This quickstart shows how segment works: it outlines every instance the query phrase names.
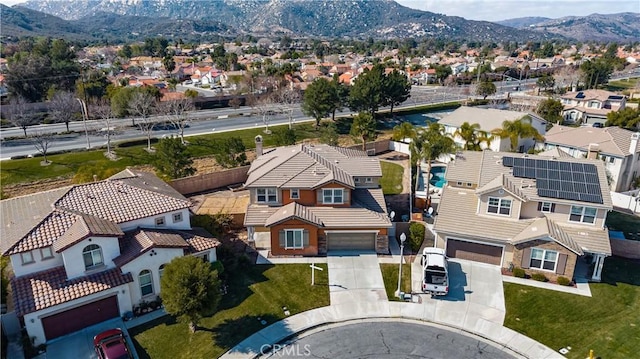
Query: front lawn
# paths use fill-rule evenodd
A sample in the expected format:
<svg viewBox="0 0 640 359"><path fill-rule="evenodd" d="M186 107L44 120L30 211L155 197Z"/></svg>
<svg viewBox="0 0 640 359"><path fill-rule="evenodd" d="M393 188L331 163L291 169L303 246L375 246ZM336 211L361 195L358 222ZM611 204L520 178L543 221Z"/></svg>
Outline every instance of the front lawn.
<svg viewBox="0 0 640 359"><path fill-rule="evenodd" d="M200 320L198 332L191 334L185 323L177 322L170 316L166 316L156 321L129 330L140 358L216 358L255 332L285 317L282 307L286 306L292 315L315 308L329 305L328 274L326 264L319 264L325 271L315 271L315 286L310 286L311 276L309 265L303 264L289 264L287 265L253 265L239 268L229 279L228 294L223 296L218 312ZM266 320L266 325L261 324L260 320Z"/></svg>
<svg viewBox="0 0 640 359"><path fill-rule="evenodd" d="M395 295L395 291L397 290L398 278L398 274L399 264L380 264L382 275L385 285L385 289L389 300L392 301L400 301ZM402 277L401 290L407 293L411 293L411 263L404 263L402 269Z"/></svg>
<svg viewBox="0 0 640 359"><path fill-rule="evenodd" d="M380 161L382 173L382 178L380 179L380 183L382 187L384 195L394 195L402 193L403 187L403 177L404 169L401 165L384 161Z"/></svg>
<svg viewBox="0 0 640 359"><path fill-rule="evenodd" d="M590 349L594 350L595 356L608 359L637 357L640 352L640 263L619 258L609 257L605 262L601 283L590 283L592 298L508 283L504 283L506 310L505 326L524 334L556 350L568 346L572 348L567 357L581 359L587 357Z"/></svg>

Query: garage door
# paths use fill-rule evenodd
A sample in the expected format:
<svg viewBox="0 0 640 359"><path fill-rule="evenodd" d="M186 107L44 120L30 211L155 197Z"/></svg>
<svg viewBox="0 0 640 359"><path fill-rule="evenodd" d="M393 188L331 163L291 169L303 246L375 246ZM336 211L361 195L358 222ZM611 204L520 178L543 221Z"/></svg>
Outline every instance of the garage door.
<svg viewBox="0 0 640 359"><path fill-rule="evenodd" d="M328 233L327 237L329 250L375 250L375 245L376 233L347 232L343 232L341 233Z"/></svg>
<svg viewBox="0 0 640 359"><path fill-rule="evenodd" d="M488 245L470 242L448 239L447 242L447 256L453 258L457 258L471 260L490 264L499 265L501 264L502 251L502 247Z"/></svg>
<svg viewBox="0 0 640 359"><path fill-rule="evenodd" d="M113 296L108 298L97 301L57 314L43 318L42 323L47 341L66 334L71 333L92 325L112 318L119 317L119 311L118 307L117 296Z"/></svg>

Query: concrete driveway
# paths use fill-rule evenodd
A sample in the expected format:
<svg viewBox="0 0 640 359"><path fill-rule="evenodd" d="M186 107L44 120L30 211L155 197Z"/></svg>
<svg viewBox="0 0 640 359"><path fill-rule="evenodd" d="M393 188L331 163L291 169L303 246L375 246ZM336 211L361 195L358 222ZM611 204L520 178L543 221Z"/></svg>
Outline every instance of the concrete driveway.
<svg viewBox="0 0 640 359"><path fill-rule="evenodd" d="M98 334L106 330L116 328L122 329L128 342L128 346L134 358L137 359L138 357L122 319L118 318L96 324L79 331L53 340L47 343L46 355L46 359L53 359L84 358L96 359L98 357L93 347L93 337Z"/></svg>
<svg viewBox="0 0 640 359"><path fill-rule="evenodd" d="M429 295L420 295L423 304L429 306L428 310L435 310L435 319L444 322L458 325L471 318L481 318L503 326L505 314L505 305L501 271L498 266L471 261L456 259L449 259L449 295L433 298ZM421 293L421 279L422 273L419 258L412 266L412 288L415 293Z"/></svg>
<svg viewBox="0 0 640 359"><path fill-rule="evenodd" d="M387 297L377 256L374 252L341 251L337 252L328 252L327 261L329 280L331 305L335 305L349 303L368 302L387 301Z"/></svg>

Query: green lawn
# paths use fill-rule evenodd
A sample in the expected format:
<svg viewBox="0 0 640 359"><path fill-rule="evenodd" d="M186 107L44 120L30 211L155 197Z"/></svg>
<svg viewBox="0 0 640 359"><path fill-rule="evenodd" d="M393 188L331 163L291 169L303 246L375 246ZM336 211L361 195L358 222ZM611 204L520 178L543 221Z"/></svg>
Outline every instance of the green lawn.
<svg viewBox="0 0 640 359"><path fill-rule="evenodd" d="M389 300L394 301L398 301L399 299L395 297L395 291L397 290L398 278L398 274L399 264L380 264L382 274L385 285L385 289ZM401 290L407 293L411 293L411 264L405 262L402 269L402 277Z"/></svg>
<svg viewBox="0 0 640 359"><path fill-rule="evenodd" d="M640 217L613 211L607 214L606 225L609 229L617 231L621 231L625 233L625 237L630 239L635 238L636 240L640 240L638 233L640 233Z"/></svg>
<svg viewBox="0 0 640 359"><path fill-rule="evenodd" d="M621 91L627 89L631 89L635 87L638 81L638 79L636 78L632 78L628 80L624 80L610 81L606 86L608 91Z"/></svg>
<svg viewBox="0 0 640 359"><path fill-rule="evenodd" d="M254 265L238 269L229 280L228 294L223 297L218 312L211 316L203 318L199 324L200 329L191 335L185 323L177 322L169 315L156 321L129 330L140 358L216 358L253 333L285 317L282 307L286 306L292 315L315 308L329 305L328 274L326 265L320 264L324 271L316 271L315 286L310 286L311 276L309 265L304 264L291 264L287 265ZM264 326L260 323L260 319L268 321Z"/></svg>
<svg viewBox="0 0 640 359"><path fill-rule="evenodd" d="M640 263L611 257L606 259L601 283L590 283L592 298L508 283L504 283L506 310L505 326L524 334L556 350L568 346L573 347L567 357L579 359L587 357L590 349L594 350L595 356L608 359L637 357L640 352Z"/></svg>
<svg viewBox="0 0 640 359"><path fill-rule="evenodd" d="M403 182L402 184L404 169L401 165L387 162L381 160L382 178L379 180L383 190L383 194L388 195L393 195L402 193L403 187Z"/></svg>

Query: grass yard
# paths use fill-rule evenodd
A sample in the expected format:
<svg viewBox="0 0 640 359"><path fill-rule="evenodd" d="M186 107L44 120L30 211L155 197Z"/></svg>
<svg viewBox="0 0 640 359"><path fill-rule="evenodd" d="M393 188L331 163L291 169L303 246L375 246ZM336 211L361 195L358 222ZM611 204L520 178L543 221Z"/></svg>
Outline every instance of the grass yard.
<svg viewBox="0 0 640 359"><path fill-rule="evenodd" d="M196 333L190 333L185 323L177 322L170 316L166 316L156 321L129 330L140 358L216 358L255 332L285 317L282 307L286 306L292 315L315 308L329 305L328 272L326 264L320 264L325 270L316 272L316 286L310 286L311 276L309 266L305 264L290 264L286 265L254 265L239 268L229 280L228 294L224 295L217 312L213 315L203 318ZM259 320L266 320L267 324L263 326Z"/></svg>
<svg viewBox="0 0 640 359"><path fill-rule="evenodd" d="M504 283L506 310L505 326L524 334L556 350L568 346L572 348L567 357L581 359L588 357L589 350L593 349L596 357L611 359L637 357L640 352L640 262L611 257L605 261L601 283L590 283L592 298L508 283Z"/></svg>
<svg viewBox="0 0 640 359"><path fill-rule="evenodd" d="M635 88L638 81L639 81L638 78L630 78L630 79L611 81L606 85L607 90L612 91L622 91L622 90Z"/></svg>
<svg viewBox="0 0 640 359"><path fill-rule="evenodd" d="M385 289L389 300L392 301L399 301L399 299L395 297L395 291L397 290L398 278L398 274L399 264L380 264L382 274L385 285ZM407 263L403 264L402 271L402 275L401 290L407 293L411 293L411 264Z"/></svg>
<svg viewBox="0 0 640 359"><path fill-rule="evenodd" d="M620 231L624 232L626 238L631 239L640 240L640 236L637 234L640 234L640 217L614 211L612 211L607 214L606 225L610 230Z"/></svg>
<svg viewBox="0 0 640 359"><path fill-rule="evenodd" d="M403 187L403 178L404 168L400 165L394 163L390 163L385 161L380 161L382 173L382 178L380 179L380 183L382 187L384 195L393 195L402 193Z"/></svg>

